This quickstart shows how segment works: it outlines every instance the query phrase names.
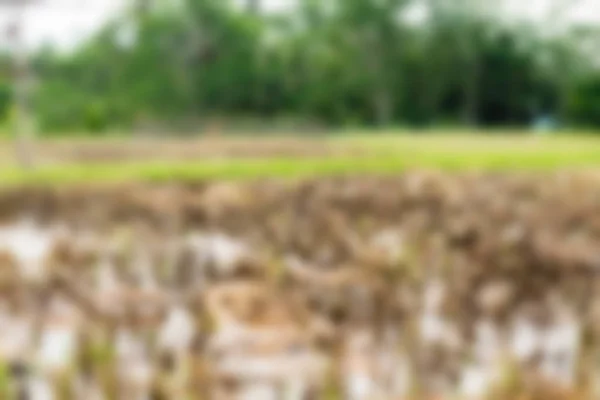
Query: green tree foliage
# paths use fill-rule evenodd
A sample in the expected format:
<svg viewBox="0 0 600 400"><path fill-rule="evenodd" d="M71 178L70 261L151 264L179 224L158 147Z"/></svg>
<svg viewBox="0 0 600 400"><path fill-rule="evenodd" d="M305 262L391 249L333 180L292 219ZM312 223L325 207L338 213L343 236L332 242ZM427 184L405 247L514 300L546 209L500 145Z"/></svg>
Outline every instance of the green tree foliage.
<svg viewBox="0 0 600 400"><path fill-rule="evenodd" d="M8 118L12 95L10 85L6 82L0 82L0 121Z"/></svg>
<svg viewBox="0 0 600 400"><path fill-rule="evenodd" d="M235 0L182 0L178 2L159 2L155 9L141 8L117 18L71 54L58 54L47 48L35 55L34 65L39 77L35 105L42 127L50 131L81 130L97 132L149 122L174 125L183 121L202 121L214 116L268 118L289 116L335 126L346 125L433 124L443 121L468 124L527 124L540 113L555 113L574 123L600 124L599 72L592 66L592 54L577 51L573 38L547 40L534 26L507 26L495 11L501 1L475 0L298 0L296 9L278 13L262 13L261 0L250 0L244 8ZM0 119L5 112L11 93L0 75ZM408 17L418 6L427 11L424 18L415 22Z"/></svg>
<svg viewBox="0 0 600 400"><path fill-rule="evenodd" d="M575 122L581 125L593 126L600 127L600 74L586 77L583 81L577 83L569 100L568 109L568 113Z"/></svg>
<svg viewBox="0 0 600 400"><path fill-rule="evenodd" d="M7 119L9 116L10 108L12 97L12 90L10 84L10 73L11 75L10 60L6 57L0 57L0 122Z"/></svg>

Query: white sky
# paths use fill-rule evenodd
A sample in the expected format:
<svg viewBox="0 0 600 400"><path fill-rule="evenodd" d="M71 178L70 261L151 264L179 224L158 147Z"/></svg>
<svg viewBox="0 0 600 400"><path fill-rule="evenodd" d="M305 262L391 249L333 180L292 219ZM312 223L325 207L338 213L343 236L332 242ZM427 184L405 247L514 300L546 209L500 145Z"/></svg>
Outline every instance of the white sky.
<svg viewBox="0 0 600 400"><path fill-rule="evenodd" d="M589 23L600 23L600 0L508 0L508 7L512 13L528 18L542 18L547 16L552 10L552 4L560 3L567 4L569 9L568 15L562 16L575 21Z"/></svg>
<svg viewBox="0 0 600 400"><path fill-rule="evenodd" d="M64 47L70 47L79 41L82 37L86 37L99 29L106 20L116 13L126 2L122 0L38 0L39 4L28 6L24 12L23 20L25 35L25 41L30 48L46 43L52 43ZM0 11L0 26L6 26L7 21L15 17L15 12L11 7L1 6Z"/></svg>
<svg viewBox="0 0 600 400"><path fill-rule="evenodd" d="M99 28L112 15L127 4L131 0L40 0L39 4L27 8L25 15L25 39L28 47L35 47L49 42L64 48L72 47L82 38L88 36ZM517 18L544 18L549 11L549 4L551 0L505 0L512 15ZM569 18L579 21L600 23L600 0L557 0L568 2L572 4L579 3L573 9ZM294 0L263 0L265 7L271 10L290 7ZM0 6L0 27L5 26L6 21L14 14L4 6ZM4 40L0 39L0 47Z"/></svg>

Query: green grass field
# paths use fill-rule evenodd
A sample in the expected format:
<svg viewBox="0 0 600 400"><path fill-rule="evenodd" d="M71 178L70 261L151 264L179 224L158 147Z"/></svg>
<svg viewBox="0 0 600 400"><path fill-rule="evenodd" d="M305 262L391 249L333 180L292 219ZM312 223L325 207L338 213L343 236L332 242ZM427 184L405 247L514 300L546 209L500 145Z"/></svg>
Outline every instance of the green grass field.
<svg viewBox="0 0 600 400"><path fill-rule="evenodd" d="M600 169L600 135L560 135L549 137L538 137L496 133L492 135L474 134L453 135L442 133L415 135L387 133L368 134L360 133L308 139L294 138L283 143L275 150L269 148L275 139L263 138L226 138L168 142L170 153L169 157L127 157L127 151L135 155L137 143L133 140L123 141L119 139L60 141L60 146L86 147L88 152L101 147L104 152L119 148L119 157L108 162L94 162L84 163L61 159L39 165L34 170L26 171L11 162L4 162L0 168L0 186L129 181L156 181L210 179L239 179L269 177L298 177L353 174L393 174L412 169L438 169L455 171L474 170L544 171L559 169ZM246 150L243 157L193 157L177 158L177 150L189 150L191 145L210 154L211 147L221 150L234 144ZM49 154L58 143L45 141L36 143L36 152ZM287 146L291 152L296 147L302 147L304 154L300 156L281 155ZM0 153L7 158L11 151L8 142L0 145ZM155 141L150 143L157 155L161 154L162 142ZM322 151L317 155L311 155L311 149Z"/></svg>

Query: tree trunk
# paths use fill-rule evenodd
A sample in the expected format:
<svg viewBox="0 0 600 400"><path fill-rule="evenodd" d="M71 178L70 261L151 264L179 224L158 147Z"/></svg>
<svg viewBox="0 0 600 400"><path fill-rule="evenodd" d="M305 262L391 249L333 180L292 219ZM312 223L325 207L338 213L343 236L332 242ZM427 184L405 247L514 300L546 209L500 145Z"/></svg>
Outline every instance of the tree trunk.
<svg viewBox="0 0 600 400"><path fill-rule="evenodd" d="M374 97L374 101L375 113L376 121L378 125L383 127L388 125L391 123L393 116L392 97L389 88L382 86L376 90Z"/></svg>
<svg viewBox="0 0 600 400"><path fill-rule="evenodd" d="M366 57L366 64L369 71L372 87L372 103L375 120L378 126L385 126L391 123L393 115L393 97L389 81L389 76L385 67L385 62L383 54L386 50L382 48L380 38L370 32L365 35L366 40L365 42L364 57Z"/></svg>
<svg viewBox="0 0 600 400"><path fill-rule="evenodd" d="M469 30L461 33L461 41L463 46L465 69L463 77L463 99L462 120L465 125L470 126L474 126L478 123L479 101L479 92L480 64L475 46L471 34Z"/></svg>
<svg viewBox="0 0 600 400"><path fill-rule="evenodd" d="M29 71L22 30L23 24L23 8L18 8L16 12L16 16L9 33L12 42L14 46L13 51L13 84L15 96L15 113L14 128L16 158L19 165L23 168L28 169L33 167L33 157L31 144L33 133L33 129L29 107L29 84L30 82ZM23 7L19 5L15 7Z"/></svg>
<svg viewBox="0 0 600 400"><path fill-rule="evenodd" d="M463 92L464 100L462 114L462 120L465 125L470 126L476 126L478 122L479 104L479 96L478 73L477 74L478 66L473 64L472 69L475 74L465 74L465 79L463 85Z"/></svg>
<svg viewBox="0 0 600 400"><path fill-rule="evenodd" d="M261 13L262 9L262 1L260 0L247 0L247 6L248 12L255 15L259 15Z"/></svg>
<svg viewBox="0 0 600 400"><path fill-rule="evenodd" d="M135 8L136 16L139 18L145 18L149 13L152 5L152 1L150 0L136 0L135 4Z"/></svg>

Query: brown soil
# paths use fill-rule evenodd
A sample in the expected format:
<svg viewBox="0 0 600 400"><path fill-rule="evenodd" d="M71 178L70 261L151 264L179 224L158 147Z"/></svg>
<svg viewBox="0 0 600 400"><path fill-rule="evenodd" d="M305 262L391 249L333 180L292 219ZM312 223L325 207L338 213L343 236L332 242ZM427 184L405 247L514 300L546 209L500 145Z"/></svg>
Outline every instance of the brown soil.
<svg viewBox="0 0 600 400"><path fill-rule="evenodd" d="M173 140L134 138L130 139L80 140L37 141L33 146L35 161L39 164L101 163L123 161L185 161L228 158L305 157L320 157L336 155L352 156L364 154L365 150L356 145L338 143L334 145L322 138L281 137L273 138L264 137L252 138L235 137L217 138L205 137L200 139L196 138ZM5 163L13 159L11 146L5 143L0 149Z"/></svg>

